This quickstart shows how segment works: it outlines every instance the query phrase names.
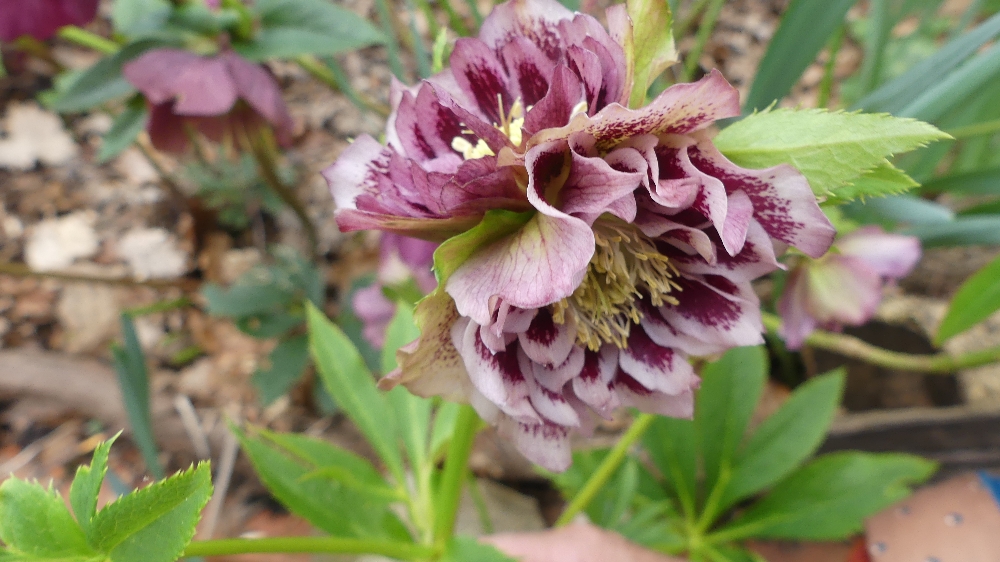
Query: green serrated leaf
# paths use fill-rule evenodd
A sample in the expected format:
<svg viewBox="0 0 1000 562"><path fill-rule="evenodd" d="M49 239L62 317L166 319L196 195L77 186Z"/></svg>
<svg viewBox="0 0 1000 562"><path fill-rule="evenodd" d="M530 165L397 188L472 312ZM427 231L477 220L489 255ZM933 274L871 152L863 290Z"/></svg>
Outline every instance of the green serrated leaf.
<svg viewBox="0 0 1000 562"><path fill-rule="evenodd" d="M91 544L97 549L108 554L111 562L132 562L138 560L145 562L172 562L176 560L193 537L201 511L210 499L212 492L211 473L208 463L200 463L194 467L124 496L106 506L93 518L89 538Z"/></svg>
<svg viewBox="0 0 1000 562"><path fill-rule="evenodd" d="M396 442L397 426L393 413L383 395L377 390L374 378L357 349L340 328L333 324L313 305L309 304L307 310L310 350L324 384L331 396L367 438L394 476L402 483L404 474L400 452Z"/></svg>
<svg viewBox="0 0 1000 562"><path fill-rule="evenodd" d="M29 483L16 478L10 478L0 485L0 540L8 547L6 552L16 560L81 560L93 557L97 554L88 544L83 531L73 518L59 494L36 483Z"/></svg>
<svg viewBox="0 0 1000 562"><path fill-rule="evenodd" d="M753 80L750 91L744 103L746 112L764 108L785 96L799 79L804 71L816 58L831 36L843 22L847 12L857 0L793 0L788 6L762 60Z"/></svg>
<svg viewBox="0 0 1000 562"><path fill-rule="evenodd" d="M515 559L509 557L490 545L484 544L479 542L474 538L462 536L456 536L449 541L444 554L440 559L440 562L515 562Z"/></svg>
<svg viewBox="0 0 1000 562"><path fill-rule="evenodd" d="M747 427L765 386L768 372L767 357L763 347L739 347L729 351L720 359L707 365L702 372L702 385L697 397L695 423L705 474L705 485L707 490L712 490L717 483L721 467L730 467L746 432Z"/></svg>
<svg viewBox="0 0 1000 562"><path fill-rule="evenodd" d="M886 160L875 168L867 171L850 183L835 190L826 201L827 204L843 204L858 199L874 198L900 194L920 185L901 170Z"/></svg>
<svg viewBox="0 0 1000 562"><path fill-rule="evenodd" d="M903 119L883 114L868 114L837 112L815 109L802 110L778 109L754 114L724 129L713 141L720 151L738 165L750 168L765 168L784 163L795 167L805 175L817 196L827 196L868 171L883 165L887 156L912 150L948 136L931 125L911 119Z"/></svg>
<svg viewBox="0 0 1000 562"><path fill-rule="evenodd" d="M120 432L107 440L99 444L94 451L91 465L78 467L70 488L69 494L70 502L78 523L86 535L90 533L91 522L97 510L98 496L107 471L107 463L111 446L120 435Z"/></svg>
<svg viewBox="0 0 1000 562"><path fill-rule="evenodd" d="M670 6L666 0L628 0L627 11L633 23L634 65L634 83L629 102L629 107L640 107L644 104L649 87L655 79L661 75L665 69L679 61L673 35L673 18Z"/></svg>
<svg viewBox="0 0 1000 562"><path fill-rule="evenodd" d="M335 536L385 538L390 534L385 525L387 517L393 517L387 510L387 505L399 497L385 491L393 490L367 461L349 452L319 440L296 434L281 434L263 431L252 437L234 429L257 474L275 497L292 512L304 518L319 529ZM322 478L334 474L326 469L331 467L343 470L336 479Z"/></svg>
<svg viewBox="0 0 1000 562"><path fill-rule="evenodd" d="M148 111L141 96L137 101L129 104L123 112L116 117L111 127L103 137L97 159L99 163L104 163L118 155L127 148L132 145L140 133L145 128L148 118Z"/></svg>
<svg viewBox="0 0 1000 562"><path fill-rule="evenodd" d="M814 378L798 388L781 408L761 424L740 452L734 464L732 475L719 503L721 512L738 501L764 489L785 477L818 448L827 432L839 404L845 381L845 372L841 369Z"/></svg>
<svg viewBox="0 0 1000 562"><path fill-rule="evenodd" d="M952 337L967 330L990 316L1000 308L1000 258L997 258L978 271L962 284L952 299L945 316L938 328L935 338L935 344L940 345Z"/></svg>
<svg viewBox="0 0 1000 562"><path fill-rule="evenodd" d="M776 485L768 495L719 532L738 539L752 538L803 540L843 540L861 530L865 518L909 495L911 486L924 481L936 471L936 463L915 456L899 454L878 454L855 452L844 452L825 455L813 461Z"/></svg>
<svg viewBox="0 0 1000 562"><path fill-rule="evenodd" d="M265 369L259 369L253 373L251 380L257 390L260 402L266 406L287 393L301 378L309 362L308 338L304 334L281 341L268 356L269 367Z"/></svg>

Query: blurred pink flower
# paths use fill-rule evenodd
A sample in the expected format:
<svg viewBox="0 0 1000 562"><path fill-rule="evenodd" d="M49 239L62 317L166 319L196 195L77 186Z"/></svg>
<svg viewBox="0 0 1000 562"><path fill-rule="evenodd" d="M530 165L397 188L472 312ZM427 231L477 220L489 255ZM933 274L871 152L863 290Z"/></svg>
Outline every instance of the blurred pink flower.
<svg viewBox="0 0 1000 562"><path fill-rule="evenodd" d="M380 241L380 258L376 281L370 286L356 292L352 304L353 311L363 323L363 335L372 346L379 349L383 347L387 328L395 314L396 306L384 295L383 288L387 286L397 286L412 280L418 289L426 294L434 290L437 284L431 269L434 251L438 244L385 232Z"/></svg>
<svg viewBox="0 0 1000 562"><path fill-rule="evenodd" d="M219 140L228 135L238 135L254 131L266 122L272 126L279 141L283 144L290 143L293 126L292 119L282 98L281 89L272 75L263 67L249 61L230 51L206 57L179 49L163 48L149 51L124 66L123 72L126 79L146 96L151 108L147 130L155 147L162 151L183 152L189 145L188 127L192 128L214 140Z"/></svg>
<svg viewBox="0 0 1000 562"><path fill-rule="evenodd" d="M800 348L809 334L818 327L839 330L845 325L861 326L874 315L881 300L884 283L905 277L919 261L921 250L919 240L914 237L885 233L879 226L862 227L839 238L830 253L819 259L802 258L790 274L777 307L783 319L781 334L790 350Z"/></svg>
<svg viewBox="0 0 1000 562"><path fill-rule="evenodd" d="M61 27L69 25L84 25L95 19L99 0L0 0L0 41L9 42L26 35L39 40L45 40L53 36Z"/></svg>
<svg viewBox="0 0 1000 562"><path fill-rule="evenodd" d="M621 39L632 34L622 4L609 9L610 34L591 16L571 13L553 0L513 0L497 6L483 24L479 38L459 39L450 58L451 68L414 87L394 86L386 147L366 135L358 138L325 173L338 207L337 220L343 230L375 229L438 241L465 233L454 251L442 251L448 273L442 287L416 307L422 338L402 350L399 369L383 385L402 383L415 393L468 401L530 459L554 471L569 465L568 432L593 426L592 414L607 416L622 404L674 417L690 417L698 379L686 358L762 342L759 304L749 282L779 267L771 239L818 257L826 251L835 234L803 176L789 165L753 171L733 165L713 147L709 130L715 120L739 115L738 93L716 70L697 83L673 85L643 109L627 109L632 73Z"/></svg>

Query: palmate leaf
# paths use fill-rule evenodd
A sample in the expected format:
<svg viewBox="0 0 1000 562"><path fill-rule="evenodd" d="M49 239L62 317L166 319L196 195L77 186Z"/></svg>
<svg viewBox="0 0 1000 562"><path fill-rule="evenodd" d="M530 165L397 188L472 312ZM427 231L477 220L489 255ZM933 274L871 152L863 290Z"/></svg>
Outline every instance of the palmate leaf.
<svg viewBox="0 0 1000 562"><path fill-rule="evenodd" d="M0 485L0 539L6 546L6 552L11 560L64 560L68 561L85 560L98 554L88 544L83 531L73 518L61 497L55 491L47 490L37 483L31 483L15 478L10 478Z"/></svg>
<svg viewBox="0 0 1000 562"><path fill-rule="evenodd" d="M754 114L724 129L713 141L720 151L736 164L749 168L765 168L784 163L796 167L808 180L815 194L822 197L840 196L840 190L871 171L881 168L877 175L887 175L886 158L892 155L909 151L935 141L950 137L933 126L916 120L897 118L889 115L834 112L816 109L800 110L778 109ZM884 184L871 182L874 193L860 193L866 182L854 184L853 196L878 195Z"/></svg>

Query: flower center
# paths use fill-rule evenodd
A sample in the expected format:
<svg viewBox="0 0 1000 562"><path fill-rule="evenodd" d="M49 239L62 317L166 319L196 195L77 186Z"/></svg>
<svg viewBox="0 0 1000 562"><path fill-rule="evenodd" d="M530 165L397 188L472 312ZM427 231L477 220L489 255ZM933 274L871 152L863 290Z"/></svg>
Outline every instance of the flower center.
<svg viewBox="0 0 1000 562"><path fill-rule="evenodd" d="M525 108L519 98L513 104L509 114L505 113L501 97L498 93L497 98L501 123L493 123L495 127L508 137L513 145L519 147L523 139L522 126L523 128ZM455 137L450 144L452 148L463 155L466 160L495 155L483 139L478 139L475 145L463 137ZM463 133L472 134L471 130L464 130Z"/></svg>
<svg viewBox="0 0 1000 562"><path fill-rule="evenodd" d="M658 251L654 243L634 226L602 219L594 225L596 248L583 281L570 297L552 305L555 322L564 323L571 314L576 323L578 342L596 352L605 343L612 343L621 348L625 348L632 325L641 322L643 315L640 306L642 299L648 297L652 305L657 307L668 303L677 304L677 299L670 293L681 288L671 279L678 274L666 257Z"/></svg>

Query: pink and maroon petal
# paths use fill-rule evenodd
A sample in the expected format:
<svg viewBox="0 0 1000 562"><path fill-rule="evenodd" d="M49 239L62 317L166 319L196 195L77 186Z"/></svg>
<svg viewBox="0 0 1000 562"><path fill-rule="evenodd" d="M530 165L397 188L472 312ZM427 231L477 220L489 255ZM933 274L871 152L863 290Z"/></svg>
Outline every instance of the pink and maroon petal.
<svg viewBox="0 0 1000 562"><path fill-rule="evenodd" d="M548 366L532 361L532 370L535 379L538 384L554 392L561 392L566 384L580 374L585 362L584 347L574 345L563 363L555 366Z"/></svg>
<svg viewBox="0 0 1000 562"><path fill-rule="evenodd" d="M782 294L777 304L777 309L782 319L782 323L779 333L788 348L794 350L800 349L807 338L817 327L816 319L811 316L808 303L809 293L808 278L805 268L796 268L789 275Z"/></svg>
<svg viewBox="0 0 1000 562"><path fill-rule="evenodd" d="M456 43L450 59L451 69L460 88L469 94L481 113L494 123L503 123L503 116L510 115L511 107L518 97L517 84L511 84L503 65L494 52L481 40L469 38L459 38Z"/></svg>
<svg viewBox="0 0 1000 562"><path fill-rule="evenodd" d="M555 0L515 0L497 5L483 22L479 34L479 39L494 49L500 49L506 44L520 37L524 37L536 44L545 55L553 61L559 59L564 46L559 30L559 22L573 18L573 13Z"/></svg>
<svg viewBox="0 0 1000 562"><path fill-rule="evenodd" d="M530 402L530 394L534 385L533 378L522 372L518 359L517 344L513 343L504 351L495 353L486 346L480 336L480 325L463 317L453 325L451 332L453 341L461 356L467 370L469 379L478 391L506 414L520 421L539 421L538 415Z"/></svg>
<svg viewBox="0 0 1000 562"><path fill-rule="evenodd" d="M526 113L523 129L530 134L547 128L560 127L568 123L574 109L584 98L584 91L579 79L568 67L562 65L555 67L550 85L546 94Z"/></svg>
<svg viewBox="0 0 1000 562"><path fill-rule="evenodd" d="M534 318L527 330L517 335L521 348L532 361L541 365L551 367L563 364L567 359L575 345L576 332L574 324L568 322L561 324L555 322L551 312L546 308L542 308Z"/></svg>
<svg viewBox="0 0 1000 562"><path fill-rule="evenodd" d="M579 216L591 224L599 215L609 211L612 205L624 198L633 202L631 208L619 206L619 212L626 215L619 217L629 222L635 218L634 192L646 176L646 162L636 150L629 148L616 150L604 158L590 158L581 156L575 152L571 152L572 168L564 186L558 195L561 200L560 209L566 213ZM532 150L544 149L543 145Z"/></svg>
<svg viewBox="0 0 1000 562"><path fill-rule="evenodd" d="M729 193L741 190L749 196L754 208L754 217L772 237L792 245L808 255L815 258L823 255L833 242L835 230L818 205L815 197L805 177L791 166L781 165L763 170L750 170L738 167L727 159L709 142L703 142L689 150L691 160L701 171L722 181Z"/></svg>
<svg viewBox="0 0 1000 562"><path fill-rule="evenodd" d="M757 297L747 283L743 288L723 277L706 275L702 280L698 280L681 277L674 280L682 288L677 294L678 304L660 307L659 312L673 332L705 344L698 350L699 354L716 353L734 347L763 344L762 332L763 328ZM668 333L651 330L650 334L662 345L673 345L676 340L669 338Z"/></svg>
<svg viewBox="0 0 1000 562"><path fill-rule="evenodd" d="M634 407L644 412L657 414L674 418L691 419L694 414L694 403L695 399L693 389L697 387L697 376L691 388L674 395L651 391L626 374L619 372L619 376L615 378L614 389L620 398L623 405Z"/></svg>
<svg viewBox="0 0 1000 562"><path fill-rule="evenodd" d="M170 72L177 101L173 107L176 114L192 116L214 116L226 113L233 107L238 97L237 87L225 61L218 58L198 57L195 61L188 63L181 69L160 68L164 72Z"/></svg>
<svg viewBox="0 0 1000 562"><path fill-rule="evenodd" d="M648 390L673 395L679 394L690 387L694 373L693 369L674 349L662 346L654 342L641 327L633 326L626 347L619 352L619 363L621 370Z"/></svg>
<svg viewBox="0 0 1000 562"><path fill-rule="evenodd" d="M179 76L183 75L189 67L193 66L202 58L191 52L178 49L163 48L149 51L124 65L122 71L125 78L145 96L150 103L158 105L171 101L178 95L179 91L177 81ZM232 98L235 100L235 91Z"/></svg>
<svg viewBox="0 0 1000 562"><path fill-rule="evenodd" d="M618 369L618 350L609 345L603 347L599 353L586 349L584 365L579 375L572 380L573 391L577 397L603 417L608 418L614 410L621 405L619 398L612 388L612 381Z"/></svg>
<svg viewBox="0 0 1000 562"><path fill-rule="evenodd" d="M497 428L498 433L505 438L511 440L520 453L524 455L529 460L550 471L559 472L565 471L571 464L572 460L568 428L552 423L522 423L510 418L500 418Z"/></svg>
<svg viewBox="0 0 1000 562"><path fill-rule="evenodd" d="M251 62L232 52L225 52L221 58L226 63L234 81L238 96L245 101L256 111L275 127L276 132L279 137L290 137L293 129L293 120L284 101L280 87L274 77L262 66Z"/></svg>
<svg viewBox="0 0 1000 562"><path fill-rule="evenodd" d="M821 324L829 323L859 325L870 319L875 313L882 297L882 281L878 273L864 261L845 255L833 255L807 268L809 288L808 309L813 317Z"/></svg>
<svg viewBox="0 0 1000 562"><path fill-rule="evenodd" d="M452 328L460 319L452 301L443 291L437 291L418 303L414 311L414 316L421 335L419 339L401 348L396 355L400 367L379 381L379 387L386 390L402 383L410 392L423 397L439 396L449 401L467 402L472 394L473 389L462 358L453 342Z"/></svg>
<svg viewBox="0 0 1000 562"><path fill-rule="evenodd" d="M535 106L550 90L549 79L555 68L555 63L546 56L535 43L524 37L517 37L500 49L501 57L511 79L516 84L524 107Z"/></svg>
<svg viewBox="0 0 1000 562"><path fill-rule="evenodd" d="M907 275L915 266L921 255L920 241L916 237L886 233L876 226L869 226L860 228L838 239L835 245L840 253L855 258L864 262L882 277L898 279Z"/></svg>
<svg viewBox="0 0 1000 562"><path fill-rule="evenodd" d="M716 260L708 261L702 256L669 254L676 268L684 273L703 275L719 275L738 283L745 283L784 267L778 262L769 236L756 221L751 221L747 231L747 237L741 252L732 256L725 253L718 254ZM664 235L668 242L674 243L669 239L680 234L675 231ZM717 235L710 237L718 241Z"/></svg>
<svg viewBox="0 0 1000 562"><path fill-rule="evenodd" d="M385 341L386 330L394 315L396 309L395 304L388 300L383 293L381 285L375 284L355 292L352 304L352 308L355 314L363 322L363 336L374 348L381 349Z"/></svg>

